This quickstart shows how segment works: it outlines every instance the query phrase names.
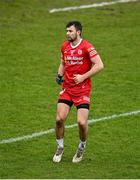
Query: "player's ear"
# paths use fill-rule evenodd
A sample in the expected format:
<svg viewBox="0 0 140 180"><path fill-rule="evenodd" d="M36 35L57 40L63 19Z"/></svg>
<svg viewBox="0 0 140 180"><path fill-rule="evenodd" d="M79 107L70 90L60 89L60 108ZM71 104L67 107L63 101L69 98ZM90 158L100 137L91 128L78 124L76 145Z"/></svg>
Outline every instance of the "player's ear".
<svg viewBox="0 0 140 180"><path fill-rule="evenodd" d="M81 31L79 30L77 31L78 35L81 35Z"/></svg>

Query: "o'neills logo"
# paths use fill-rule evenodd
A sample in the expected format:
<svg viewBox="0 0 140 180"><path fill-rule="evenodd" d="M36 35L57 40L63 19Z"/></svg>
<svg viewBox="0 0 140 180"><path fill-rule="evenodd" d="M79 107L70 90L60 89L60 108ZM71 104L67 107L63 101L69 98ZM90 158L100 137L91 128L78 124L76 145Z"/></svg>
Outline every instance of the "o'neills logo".
<svg viewBox="0 0 140 180"><path fill-rule="evenodd" d="M75 60L78 61L76 60L80 61L83 60L83 57L70 56L67 56L67 60Z"/></svg>

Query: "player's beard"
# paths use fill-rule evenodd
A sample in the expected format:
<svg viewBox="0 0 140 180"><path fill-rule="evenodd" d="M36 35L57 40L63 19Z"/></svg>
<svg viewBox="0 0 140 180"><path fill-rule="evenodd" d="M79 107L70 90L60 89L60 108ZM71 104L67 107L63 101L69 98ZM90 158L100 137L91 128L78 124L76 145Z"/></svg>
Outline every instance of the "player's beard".
<svg viewBox="0 0 140 180"><path fill-rule="evenodd" d="M77 35L76 33L74 37L67 36L67 40L71 42L73 42L77 39Z"/></svg>

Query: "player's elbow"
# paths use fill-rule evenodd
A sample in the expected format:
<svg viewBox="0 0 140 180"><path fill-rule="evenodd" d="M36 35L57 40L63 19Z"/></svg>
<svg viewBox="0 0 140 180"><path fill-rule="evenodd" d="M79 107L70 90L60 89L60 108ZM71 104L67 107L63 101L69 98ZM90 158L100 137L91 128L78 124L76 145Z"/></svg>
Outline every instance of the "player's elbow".
<svg viewBox="0 0 140 180"><path fill-rule="evenodd" d="M104 69L104 64L101 62L99 65L99 69L100 71Z"/></svg>

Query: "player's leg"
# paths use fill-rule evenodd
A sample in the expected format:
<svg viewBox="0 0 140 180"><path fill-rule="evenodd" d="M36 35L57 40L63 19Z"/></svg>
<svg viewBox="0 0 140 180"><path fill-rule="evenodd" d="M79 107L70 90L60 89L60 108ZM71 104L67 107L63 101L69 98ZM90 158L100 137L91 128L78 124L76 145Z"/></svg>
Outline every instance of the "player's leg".
<svg viewBox="0 0 140 180"><path fill-rule="evenodd" d="M70 107L72 107L68 104L63 103L63 100L61 103L60 99L57 105L57 109L56 120L56 129L55 127L56 133L56 139L62 139L64 136L64 123L67 117L70 110ZM67 102L69 103L68 100Z"/></svg>
<svg viewBox="0 0 140 180"><path fill-rule="evenodd" d="M88 122L89 108L89 104L82 104L78 106L77 107L77 120L79 129L79 133L80 143L79 143L77 151L73 158L73 162L76 163L81 161L82 159L86 144L86 142L88 134Z"/></svg>
<svg viewBox="0 0 140 180"><path fill-rule="evenodd" d="M79 108L77 111L77 120L79 128L79 134L80 140L84 142L85 141L87 140L88 126L88 121L87 123L89 113L89 109L87 108Z"/></svg>
<svg viewBox="0 0 140 180"><path fill-rule="evenodd" d="M64 123L69 113L71 105L72 105L72 102L65 100L59 100L57 106L56 122L55 133L56 131L56 133L57 149L55 154L53 158L53 161L56 162L60 162L62 157L64 146Z"/></svg>

